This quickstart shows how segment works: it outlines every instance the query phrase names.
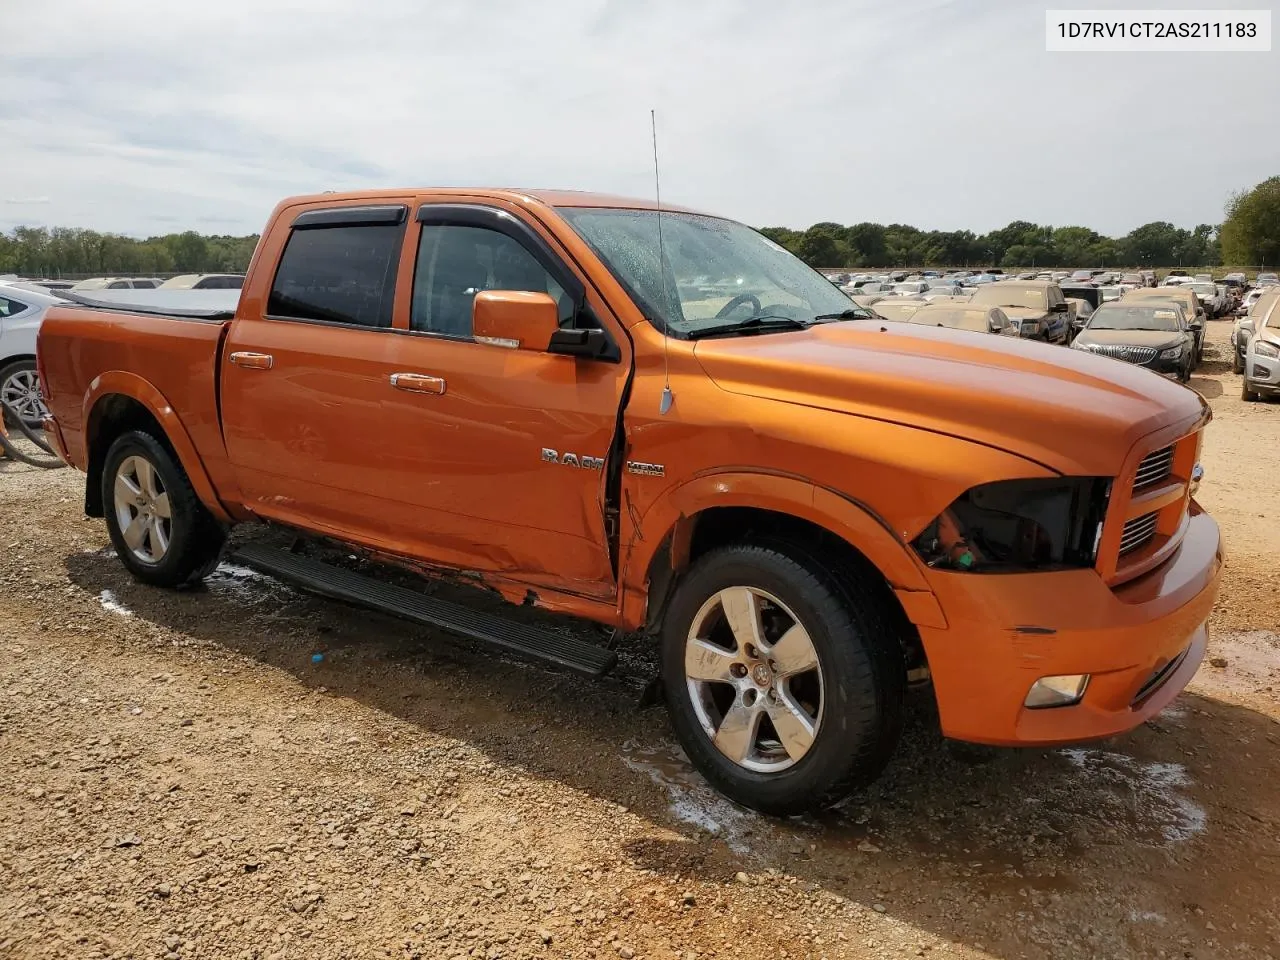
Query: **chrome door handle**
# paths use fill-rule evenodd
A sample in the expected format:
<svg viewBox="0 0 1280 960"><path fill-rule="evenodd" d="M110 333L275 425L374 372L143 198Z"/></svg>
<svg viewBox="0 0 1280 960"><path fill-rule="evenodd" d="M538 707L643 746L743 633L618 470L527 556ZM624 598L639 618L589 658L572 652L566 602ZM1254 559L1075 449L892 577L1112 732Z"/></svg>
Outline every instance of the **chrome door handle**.
<svg viewBox="0 0 1280 960"><path fill-rule="evenodd" d="M274 361L273 356L265 354L252 352L234 352L229 355L230 362L242 368L266 370L272 368Z"/></svg>
<svg viewBox="0 0 1280 960"><path fill-rule="evenodd" d="M394 373L389 376L390 383L394 388L409 392L439 395L446 394L446 382L443 378L417 373Z"/></svg>

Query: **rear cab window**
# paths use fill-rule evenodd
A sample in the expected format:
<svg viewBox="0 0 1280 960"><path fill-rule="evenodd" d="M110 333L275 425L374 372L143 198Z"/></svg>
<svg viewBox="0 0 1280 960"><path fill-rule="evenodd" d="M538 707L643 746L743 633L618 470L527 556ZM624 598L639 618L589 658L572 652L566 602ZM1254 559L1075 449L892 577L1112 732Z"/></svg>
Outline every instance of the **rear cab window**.
<svg viewBox="0 0 1280 960"><path fill-rule="evenodd" d="M327 323L370 328L391 328L395 286L407 210L401 206L309 210L296 218L280 259L267 303L268 318Z"/></svg>

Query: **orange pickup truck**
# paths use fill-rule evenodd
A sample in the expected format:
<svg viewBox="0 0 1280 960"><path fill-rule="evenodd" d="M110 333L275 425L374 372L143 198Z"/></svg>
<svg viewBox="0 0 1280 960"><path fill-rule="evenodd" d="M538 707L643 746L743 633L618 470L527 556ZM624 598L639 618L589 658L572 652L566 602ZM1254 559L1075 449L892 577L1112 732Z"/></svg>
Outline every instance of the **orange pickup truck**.
<svg viewBox="0 0 1280 960"><path fill-rule="evenodd" d="M876 776L895 749L908 685L931 686L945 736L998 745L1048 745L1106 737L1138 726L1174 699L1201 663L1222 557L1217 525L1194 501L1207 406L1194 392L1131 365L1046 344L880 320L766 237L736 222L650 203L573 192L437 189L328 194L284 200L270 217L234 310L161 315L140 305L51 308L39 336L38 359L48 407L47 434L66 460L87 473L86 514L104 517L120 559L144 583L172 587L201 578L217 563L232 524L265 521L431 575L461 578L522 603L654 638L672 725L691 761L725 794L753 808L784 814L831 804ZM293 552L247 542L236 556L314 591L388 611L592 675L610 669L615 654L600 646L323 562L304 538Z"/></svg>

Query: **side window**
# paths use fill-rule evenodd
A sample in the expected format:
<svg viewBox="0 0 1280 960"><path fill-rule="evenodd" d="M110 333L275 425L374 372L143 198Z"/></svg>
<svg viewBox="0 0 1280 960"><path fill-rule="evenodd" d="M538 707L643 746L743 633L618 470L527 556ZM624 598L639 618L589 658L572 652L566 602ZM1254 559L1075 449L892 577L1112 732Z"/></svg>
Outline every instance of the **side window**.
<svg viewBox="0 0 1280 960"><path fill-rule="evenodd" d="M133 287L143 289L154 289L156 286L155 280L145 279L133 280Z"/></svg>
<svg viewBox="0 0 1280 960"><path fill-rule="evenodd" d="M131 284L127 281L115 281L108 284L108 289L125 289L130 288Z"/></svg>
<svg viewBox="0 0 1280 960"><path fill-rule="evenodd" d="M0 317L12 317L28 309L26 304L15 300L4 297L0 297Z"/></svg>
<svg viewBox="0 0 1280 960"><path fill-rule="evenodd" d="M560 326L569 326L573 321L574 305L571 297L521 243L506 234L483 227L426 223L422 226L415 270L410 325L413 330L467 338L472 337L472 307L475 294L483 290L517 290L549 293L558 303Z"/></svg>
<svg viewBox="0 0 1280 960"><path fill-rule="evenodd" d="M1051 308L1060 303L1065 302L1065 298L1060 288L1050 286L1047 290L1047 305Z"/></svg>
<svg viewBox="0 0 1280 960"><path fill-rule="evenodd" d="M294 229L286 243L268 300L267 313L271 317L320 321L379 328L391 326L395 276L403 227L399 224L371 224L367 225L328 225Z"/></svg>

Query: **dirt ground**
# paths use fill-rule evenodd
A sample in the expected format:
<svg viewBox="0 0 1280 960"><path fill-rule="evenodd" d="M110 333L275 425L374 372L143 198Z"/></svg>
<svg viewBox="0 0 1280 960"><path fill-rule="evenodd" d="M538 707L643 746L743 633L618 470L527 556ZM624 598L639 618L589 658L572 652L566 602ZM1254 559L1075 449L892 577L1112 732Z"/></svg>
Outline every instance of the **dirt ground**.
<svg viewBox="0 0 1280 960"><path fill-rule="evenodd" d="M681 759L662 711L636 708L645 663L632 652L618 678L595 683L504 660L410 625L307 596L229 563L201 591L173 594L132 583L110 551L102 522L81 517L81 476L0 464L0 957L261 958L594 957L598 958L1129 957L1280 957L1280 576L1280 517L1274 509L1280 403L1245 404L1226 362L1226 321L1211 324L1209 359L1193 384L1215 407L1205 446L1203 501L1223 525L1230 557L1206 663L1189 691L1150 724L1108 743L1070 750L990 750L941 740L926 696L914 703L903 748L880 783L828 817L777 822L746 813L709 792Z"/></svg>

